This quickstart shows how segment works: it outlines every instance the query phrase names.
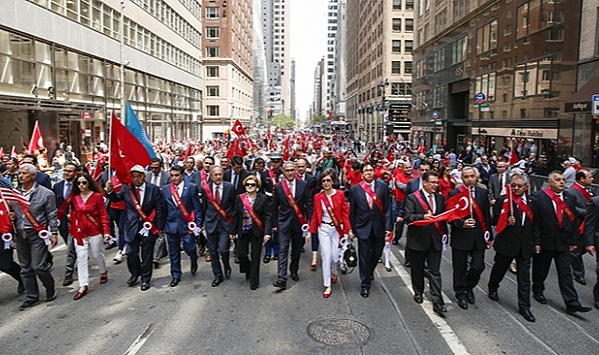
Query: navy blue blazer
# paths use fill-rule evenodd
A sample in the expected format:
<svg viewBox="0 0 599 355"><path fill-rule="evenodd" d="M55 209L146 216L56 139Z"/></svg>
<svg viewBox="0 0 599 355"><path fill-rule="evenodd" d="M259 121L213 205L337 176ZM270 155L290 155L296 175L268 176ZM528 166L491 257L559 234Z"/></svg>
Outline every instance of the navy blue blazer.
<svg viewBox="0 0 599 355"><path fill-rule="evenodd" d="M452 226L451 237L451 248L459 250L486 250L486 242L484 238L484 234L481 223L476 213L472 213L477 225L473 228L463 228L464 222L468 217L454 220L449 224ZM492 222L490 210L490 203L487 190L476 185L475 190L476 202L481 210L486 227L490 235L490 240L492 240ZM461 191L457 188L449 192L448 199L457 194Z"/></svg>
<svg viewBox="0 0 599 355"><path fill-rule="evenodd" d="M50 176L47 174L46 174L39 171L36 174L35 178L35 182L42 186L43 186L51 190L52 190L52 186Z"/></svg>
<svg viewBox="0 0 599 355"><path fill-rule="evenodd" d="M204 187L203 186L198 189L203 197L202 204L204 216L204 226L207 234L213 234L219 227L225 229L230 236L236 234L235 229L232 225L232 223L227 222L217 211L214 206L207 197ZM234 218L235 210L234 211L236 194L232 184L226 181L222 181L221 186L221 202L220 206L227 212L232 219ZM211 190L212 196L214 196L214 183L210 181L209 185Z"/></svg>
<svg viewBox="0 0 599 355"><path fill-rule="evenodd" d="M393 231L393 224L390 205L390 195L388 187L386 183L377 180L375 183L375 192L383 203L384 216L374 202L370 209L364 189L358 184L351 187L350 200L350 212L349 216L353 233L360 239L367 239L371 234L378 238L385 238L385 231Z"/></svg>
<svg viewBox="0 0 599 355"><path fill-rule="evenodd" d="M173 196L170 190L171 183L162 188L163 201L164 205L165 223L165 227L166 233L173 234L185 234L190 232L186 221L173 199ZM189 214L194 213L194 221L198 227L201 227L203 222L203 213L198 196L198 188L194 183L183 182L184 186L181 198Z"/></svg>
<svg viewBox="0 0 599 355"><path fill-rule="evenodd" d="M285 233L291 228L301 228L300 223L287 198L282 187L281 183L287 183L285 179L284 179L276 185L273 197L272 218L272 228L278 228L279 233ZM295 191L295 199L300 209L306 218L306 223L309 224L311 219L313 198L306 182L302 180L294 179Z"/></svg>
<svg viewBox="0 0 599 355"><path fill-rule="evenodd" d="M56 197L56 204L58 211L60 209L64 201L65 201L63 193L64 187L66 180L62 180L54 185L52 189ZM68 207L60 221L59 230L61 235L66 237L68 235L69 221L67 216L69 211ZM75 184L75 178L71 183ZM72 190L72 185L71 188Z"/></svg>
<svg viewBox="0 0 599 355"><path fill-rule="evenodd" d="M406 247L415 250L426 251L432 248L437 251L442 251L442 237L433 223L425 226L420 226L408 225L407 238ZM406 224L419 220L423 220L425 215L430 209L429 203L421 189L409 195L404 199L405 207L405 220ZM435 215L445 212L445 199L439 192L434 193L435 211ZM447 227L445 222L438 222L444 233L447 234ZM418 193L421 199L427 204L427 210L425 210L417 196Z"/></svg>
<svg viewBox="0 0 599 355"><path fill-rule="evenodd" d="M125 201L127 217L125 241L130 244L136 237L138 233L143 227L143 221L135 208L130 191L135 189L134 185L124 184L119 192L113 192L106 195L111 202ZM152 222L158 230L164 230L165 226L164 211L164 206L162 197L162 193L159 187L153 184L145 183L143 200L140 204L145 214L149 216L156 209L156 215ZM134 191L133 195L136 200L138 199Z"/></svg>
<svg viewBox="0 0 599 355"><path fill-rule="evenodd" d="M535 204L532 209L534 216L539 216L539 218L535 218L533 229L533 241L534 245L540 245L542 250L551 250L561 252L569 251L570 245L582 245L582 241L579 232L579 224L576 219L572 222L564 212L562 222L562 227L560 230L552 199L540 189L531 195L539 202ZM563 200L573 213L576 213L576 198L570 194L565 190L563 193Z"/></svg>

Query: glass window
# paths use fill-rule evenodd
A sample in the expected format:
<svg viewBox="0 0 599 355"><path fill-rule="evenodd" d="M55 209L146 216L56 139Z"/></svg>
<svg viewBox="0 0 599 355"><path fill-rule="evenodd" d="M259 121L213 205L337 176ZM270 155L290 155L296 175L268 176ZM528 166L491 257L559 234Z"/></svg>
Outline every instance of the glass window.
<svg viewBox="0 0 599 355"><path fill-rule="evenodd" d="M401 31L401 18L393 18L392 21L392 30L395 31Z"/></svg>
<svg viewBox="0 0 599 355"><path fill-rule="evenodd" d="M399 40L392 40L392 52L395 53L401 53L401 41Z"/></svg>
<svg viewBox="0 0 599 355"><path fill-rule="evenodd" d="M407 53L411 53L413 49L413 41L411 40L406 40L405 42L404 40L405 52Z"/></svg>
<svg viewBox="0 0 599 355"><path fill-rule="evenodd" d="M393 9L396 10L401 10L401 0L393 0ZM407 4L406 2L406 6L407 8ZM409 0L407 0L409 1L411 1ZM411 0L412 1L414 0ZM413 3L412 4L413 6Z"/></svg>
<svg viewBox="0 0 599 355"><path fill-rule="evenodd" d="M207 7L206 10L206 18L211 19L218 19L219 17L219 8L217 7Z"/></svg>
<svg viewBox="0 0 599 355"><path fill-rule="evenodd" d="M206 86L206 90L207 94L206 96L211 97L215 97L220 96L219 91L219 86Z"/></svg>
<svg viewBox="0 0 599 355"><path fill-rule="evenodd" d="M216 39L219 38L219 27L217 26L215 27L206 27L206 38L212 39Z"/></svg>
<svg viewBox="0 0 599 355"><path fill-rule="evenodd" d="M412 72L412 61L405 61L404 64L404 73L407 74L411 74Z"/></svg>
<svg viewBox="0 0 599 355"><path fill-rule="evenodd" d="M219 47L206 47L206 57L210 57L210 58L214 57L218 57L220 56L220 52Z"/></svg>
<svg viewBox="0 0 599 355"><path fill-rule="evenodd" d="M406 19L405 20L405 31L413 31L414 29L414 20L409 18L408 18Z"/></svg>
<svg viewBox="0 0 599 355"><path fill-rule="evenodd" d="M207 77L219 77L219 67L217 66L207 66L206 69Z"/></svg>
<svg viewBox="0 0 599 355"><path fill-rule="evenodd" d="M414 0L405 0L405 6L406 10L414 10Z"/></svg>
<svg viewBox="0 0 599 355"><path fill-rule="evenodd" d="M215 105L209 105L205 108L207 108L207 116L219 116L219 106Z"/></svg>
<svg viewBox="0 0 599 355"><path fill-rule="evenodd" d="M401 62L399 61L392 61L392 66L391 70L393 74L401 74Z"/></svg>

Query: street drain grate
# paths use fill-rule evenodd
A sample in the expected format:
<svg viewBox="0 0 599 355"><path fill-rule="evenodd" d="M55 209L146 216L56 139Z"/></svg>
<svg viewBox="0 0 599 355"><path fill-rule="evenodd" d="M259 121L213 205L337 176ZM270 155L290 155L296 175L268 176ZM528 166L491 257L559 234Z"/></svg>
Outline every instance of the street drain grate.
<svg viewBox="0 0 599 355"><path fill-rule="evenodd" d="M307 328L308 335L317 341L329 345L343 347L350 347L367 344L370 340L373 332L370 328L363 324L354 320L338 318L331 318L311 322Z"/></svg>

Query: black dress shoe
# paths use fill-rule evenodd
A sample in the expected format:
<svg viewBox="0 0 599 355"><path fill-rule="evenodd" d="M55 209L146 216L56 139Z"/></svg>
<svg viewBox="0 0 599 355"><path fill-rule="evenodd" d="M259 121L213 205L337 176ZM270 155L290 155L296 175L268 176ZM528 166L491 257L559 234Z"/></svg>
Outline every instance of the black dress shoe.
<svg viewBox="0 0 599 355"><path fill-rule="evenodd" d="M415 294L414 297L413 296L415 302L419 304L423 303L423 295L421 294Z"/></svg>
<svg viewBox="0 0 599 355"><path fill-rule="evenodd" d="M360 294L363 298L368 298L369 296L369 289L365 288L362 288Z"/></svg>
<svg viewBox="0 0 599 355"><path fill-rule="evenodd" d="M518 312L524 317L524 319L530 322L535 322L536 320L536 319L532 313L527 309L522 309Z"/></svg>
<svg viewBox="0 0 599 355"><path fill-rule="evenodd" d="M567 306L567 310L566 310L568 314L573 314L577 312L582 312L582 313L591 311L592 309L591 307L587 307L580 305L578 306Z"/></svg>
<svg viewBox="0 0 599 355"><path fill-rule="evenodd" d="M173 278L170 284L171 287L175 287L179 284L180 280L179 278Z"/></svg>
<svg viewBox="0 0 599 355"><path fill-rule="evenodd" d="M586 285L587 284L585 278L580 276L576 276L572 279L578 283L582 285Z"/></svg>
<svg viewBox="0 0 599 355"><path fill-rule="evenodd" d="M226 278L229 278L231 275L232 270L229 266L228 268L225 268L224 273Z"/></svg>
<svg viewBox="0 0 599 355"><path fill-rule="evenodd" d="M411 263L410 262L406 260L404 263L404 266L407 267L411 267Z"/></svg>
<svg viewBox="0 0 599 355"><path fill-rule="evenodd" d="M138 276L132 276L128 279L127 284L130 287L135 286L138 282Z"/></svg>
<svg viewBox="0 0 599 355"><path fill-rule="evenodd" d="M542 294L534 294L533 297L536 301L542 304L547 304L547 301L544 295Z"/></svg>
<svg viewBox="0 0 599 355"><path fill-rule="evenodd" d="M213 280L212 285L212 287L216 287L220 285L224 280L222 276L218 277L217 277Z"/></svg>
<svg viewBox="0 0 599 355"><path fill-rule="evenodd" d="M291 273L291 279L294 281L299 281L299 275L296 273Z"/></svg>
<svg viewBox="0 0 599 355"><path fill-rule="evenodd" d="M192 258L191 263L191 274L194 275L195 275L198 269L198 265L197 260L193 260Z"/></svg>
<svg viewBox="0 0 599 355"><path fill-rule="evenodd" d="M444 316L444 312L445 314L447 311L446 307L441 303L434 303L433 306L433 311L441 316Z"/></svg>
<svg viewBox="0 0 599 355"><path fill-rule="evenodd" d="M386 267L386 271L389 272L393 271L392 270L392 268L390 267Z"/></svg>
<svg viewBox="0 0 599 355"><path fill-rule="evenodd" d="M160 265L160 264L159 260L155 259L154 258L153 262L152 262L155 269L159 269Z"/></svg>
<svg viewBox="0 0 599 355"><path fill-rule="evenodd" d="M498 294L497 290L489 290L488 294L488 298L494 301L499 301Z"/></svg>
<svg viewBox="0 0 599 355"><path fill-rule="evenodd" d="M278 255L276 254L274 255L273 255L272 259L276 261L277 259L278 261Z"/></svg>
<svg viewBox="0 0 599 355"><path fill-rule="evenodd" d="M263 259L263 263L268 264L270 261L271 257L269 255L265 255Z"/></svg>
<svg viewBox="0 0 599 355"><path fill-rule="evenodd" d="M468 303L473 304L475 303L475 298L474 294L472 290L468 290L466 294L466 299Z"/></svg>
<svg viewBox="0 0 599 355"><path fill-rule="evenodd" d="M458 306L463 309L466 310L468 309L468 301L467 303L466 299L463 298L458 300Z"/></svg>
<svg viewBox="0 0 599 355"><path fill-rule="evenodd" d="M238 258L239 257L234 257L234 262L235 264L239 264L240 262Z"/></svg>
<svg viewBox="0 0 599 355"><path fill-rule="evenodd" d="M19 310L22 311L35 305L40 301L37 300L33 301L27 300L19 307Z"/></svg>
<svg viewBox="0 0 599 355"><path fill-rule="evenodd" d="M66 287L72 284L73 282L73 277L70 275L66 275L63 282L63 286Z"/></svg>
<svg viewBox="0 0 599 355"><path fill-rule="evenodd" d="M273 283L273 286L280 289L281 290L286 290L286 281L281 281L277 280L277 281Z"/></svg>
<svg viewBox="0 0 599 355"><path fill-rule="evenodd" d="M57 296L57 292L54 287L50 289L47 289L46 292L46 302L49 302L55 300Z"/></svg>
<svg viewBox="0 0 599 355"><path fill-rule="evenodd" d="M255 290L259 287L255 285L251 285L250 288L251 290Z"/></svg>
<svg viewBox="0 0 599 355"><path fill-rule="evenodd" d="M150 289L150 284L148 283L142 283L141 286L141 291L146 291Z"/></svg>

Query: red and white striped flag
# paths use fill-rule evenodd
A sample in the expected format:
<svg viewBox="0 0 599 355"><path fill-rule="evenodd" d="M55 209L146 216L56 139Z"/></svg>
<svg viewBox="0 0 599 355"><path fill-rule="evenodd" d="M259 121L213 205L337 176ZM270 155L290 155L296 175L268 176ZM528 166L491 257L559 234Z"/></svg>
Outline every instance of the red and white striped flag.
<svg viewBox="0 0 599 355"><path fill-rule="evenodd" d="M23 196L18 190L5 188L0 188L0 196L7 202L15 202L29 206L30 203L28 199Z"/></svg>

